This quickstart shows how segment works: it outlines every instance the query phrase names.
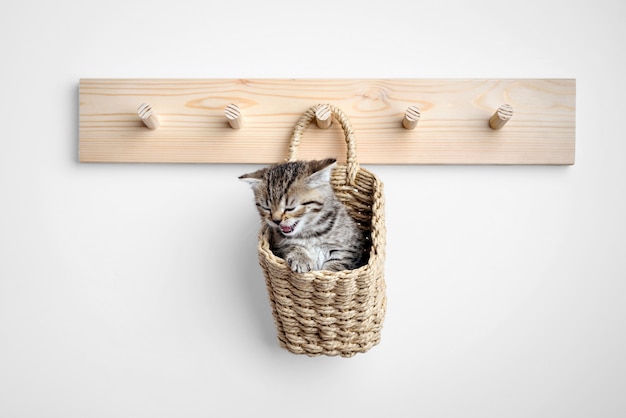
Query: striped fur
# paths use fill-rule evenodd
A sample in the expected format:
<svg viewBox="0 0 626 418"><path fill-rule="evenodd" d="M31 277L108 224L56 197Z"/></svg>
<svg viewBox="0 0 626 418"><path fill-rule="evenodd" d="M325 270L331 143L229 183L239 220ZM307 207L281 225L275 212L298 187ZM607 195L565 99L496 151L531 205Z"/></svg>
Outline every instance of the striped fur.
<svg viewBox="0 0 626 418"><path fill-rule="evenodd" d="M284 259L294 272L305 272L313 270L327 270L336 271L353 269L362 265L364 257L364 238L356 223L349 215L345 207L336 197L329 182L332 169L337 164L335 159L290 162L276 165L243 175L239 178L250 183L253 189L257 208L263 223L269 227L272 233L270 243L274 254Z"/></svg>

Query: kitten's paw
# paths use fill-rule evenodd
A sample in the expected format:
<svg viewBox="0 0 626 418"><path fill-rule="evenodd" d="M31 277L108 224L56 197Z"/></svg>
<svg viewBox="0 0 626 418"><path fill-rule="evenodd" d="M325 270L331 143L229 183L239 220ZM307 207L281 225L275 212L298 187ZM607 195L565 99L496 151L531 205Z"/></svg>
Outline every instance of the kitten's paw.
<svg viewBox="0 0 626 418"><path fill-rule="evenodd" d="M301 273L308 272L312 270L314 265L312 260L306 256L300 255L291 255L293 256L288 256L286 260L288 264L293 272Z"/></svg>
<svg viewBox="0 0 626 418"><path fill-rule="evenodd" d="M322 268L323 270L334 271L340 271L350 269L350 265L351 264L346 261L334 260L329 261L325 262Z"/></svg>

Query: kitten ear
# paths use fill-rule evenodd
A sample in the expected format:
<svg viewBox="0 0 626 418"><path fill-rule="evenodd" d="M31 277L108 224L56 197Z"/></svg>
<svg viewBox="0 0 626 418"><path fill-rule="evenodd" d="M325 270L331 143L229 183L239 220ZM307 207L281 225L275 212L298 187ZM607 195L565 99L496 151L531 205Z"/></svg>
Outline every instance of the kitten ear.
<svg viewBox="0 0 626 418"><path fill-rule="evenodd" d="M332 171L336 165L336 159L329 158L324 160L318 160L310 161L309 164L314 172L306 180L307 185L314 187L318 187L324 184L329 184L330 178Z"/></svg>
<svg viewBox="0 0 626 418"><path fill-rule="evenodd" d="M261 182L267 169L265 168L252 173L245 174L238 177L239 179L244 181L248 183L253 189L257 188Z"/></svg>

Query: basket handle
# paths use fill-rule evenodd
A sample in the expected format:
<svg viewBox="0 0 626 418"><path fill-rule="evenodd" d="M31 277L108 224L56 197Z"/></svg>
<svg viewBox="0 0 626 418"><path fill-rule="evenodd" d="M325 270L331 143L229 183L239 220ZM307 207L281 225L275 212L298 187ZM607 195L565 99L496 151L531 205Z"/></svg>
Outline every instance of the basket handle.
<svg viewBox="0 0 626 418"><path fill-rule="evenodd" d="M347 147L347 170L346 174L349 184L354 184L359 167L356 155L356 141L353 129L350 121L345 113L340 109L333 105L326 105L330 107L332 116L339 122L344 134ZM300 118L296 124L291 139L289 149L289 154L287 159L288 163L297 160L297 149L306 128L315 118L316 111L321 104L318 104L308 109Z"/></svg>

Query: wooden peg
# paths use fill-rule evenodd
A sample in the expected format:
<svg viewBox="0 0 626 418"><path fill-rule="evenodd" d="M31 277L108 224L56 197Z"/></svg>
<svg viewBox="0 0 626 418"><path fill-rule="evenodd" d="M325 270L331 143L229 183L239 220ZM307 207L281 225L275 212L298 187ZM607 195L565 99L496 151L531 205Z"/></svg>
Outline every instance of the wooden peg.
<svg viewBox="0 0 626 418"><path fill-rule="evenodd" d="M153 110L151 105L146 103L142 103L138 108L138 115L142 120L145 125L150 129L157 129L160 125L160 119L157 113Z"/></svg>
<svg viewBox="0 0 626 418"><path fill-rule="evenodd" d="M404 118L402 122L404 128L411 130L415 128L420 118L421 114L419 107L414 105L410 105L407 109L405 113Z"/></svg>
<svg viewBox="0 0 626 418"><path fill-rule="evenodd" d="M324 129L328 129L332 123L331 110L329 105L324 104L317 107L315 114L316 116L316 121L319 128Z"/></svg>
<svg viewBox="0 0 626 418"><path fill-rule="evenodd" d="M508 104L502 104L489 120L489 124L492 129L497 130L501 129L513 116L513 108Z"/></svg>
<svg viewBox="0 0 626 418"><path fill-rule="evenodd" d="M244 122L243 117L239 108L236 104L229 104L225 110L225 116L231 128L236 129L240 129L244 126Z"/></svg>

